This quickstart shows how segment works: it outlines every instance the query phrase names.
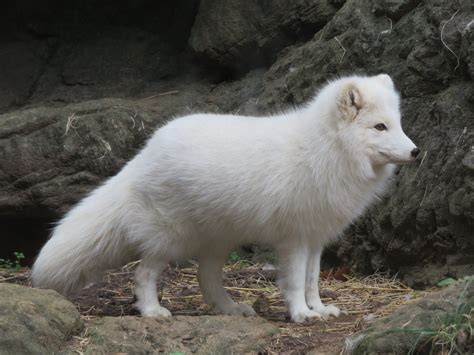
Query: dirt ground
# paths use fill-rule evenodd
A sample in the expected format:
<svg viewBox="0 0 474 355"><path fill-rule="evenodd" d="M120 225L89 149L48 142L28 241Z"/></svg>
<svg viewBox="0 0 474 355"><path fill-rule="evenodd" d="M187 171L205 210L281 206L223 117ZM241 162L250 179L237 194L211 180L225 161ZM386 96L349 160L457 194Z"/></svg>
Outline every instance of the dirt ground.
<svg viewBox="0 0 474 355"><path fill-rule="evenodd" d="M415 291L395 280L379 275L361 278L349 274L348 270L342 269L322 273L321 290L323 302L337 305L346 314L327 320L315 320L301 324L290 323L285 305L276 285L276 270L271 270L271 266L241 261L224 267L225 287L235 300L253 305L259 315L278 327L282 331L273 337L269 343L260 353L265 354L283 353L300 354L313 350L317 353L342 353L346 338L369 325L375 320L391 313L401 305L423 296L426 292ZM86 323L97 317L108 316L140 315L134 307L133 272L138 263L131 263L119 270L111 271L104 276L103 283L86 288L72 300L80 311ZM175 315L211 315L215 313L203 302L196 277L197 265L191 264L186 267L168 267L159 285L161 303ZM0 282L11 282L30 286L29 270L23 270L15 273L4 271L0 273Z"/></svg>

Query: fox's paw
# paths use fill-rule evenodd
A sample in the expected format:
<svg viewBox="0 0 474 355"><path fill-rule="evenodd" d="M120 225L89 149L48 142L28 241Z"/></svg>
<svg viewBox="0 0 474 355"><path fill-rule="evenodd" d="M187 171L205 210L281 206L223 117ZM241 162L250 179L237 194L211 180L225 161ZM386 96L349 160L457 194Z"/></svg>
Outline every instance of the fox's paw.
<svg viewBox="0 0 474 355"><path fill-rule="evenodd" d="M313 318L320 319L326 319L327 317L320 313L316 311L309 309L300 311L291 314L291 318L293 322L300 323L302 323L308 320L315 319Z"/></svg>
<svg viewBox="0 0 474 355"><path fill-rule="evenodd" d="M157 307L140 309L141 315L144 317L169 317L171 316L171 312L166 308L161 306Z"/></svg>
<svg viewBox="0 0 474 355"><path fill-rule="evenodd" d="M252 316L256 316L256 313L254 309L250 306L246 304L242 304L236 303L232 305L223 309L218 309L222 314L227 315Z"/></svg>
<svg viewBox="0 0 474 355"><path fill-rule="evenodd" d="M314 311L322 315L323 318L328 318L331 316L338 317L341 313L340 309L337 307L333 305L328 305L326 306L320 303L313 304L309 303L308 307Z"/></svg>

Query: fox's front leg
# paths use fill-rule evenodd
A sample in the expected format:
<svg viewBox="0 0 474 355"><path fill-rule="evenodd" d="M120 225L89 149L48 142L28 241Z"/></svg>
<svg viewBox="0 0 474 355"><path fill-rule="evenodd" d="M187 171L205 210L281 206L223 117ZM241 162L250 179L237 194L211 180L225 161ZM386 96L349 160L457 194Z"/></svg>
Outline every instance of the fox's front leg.
<svg viewBox="0 0 474 355"><path fill-rule="evenodd" d="M325 306L320 299L319 288L320 264L322 248L314 248L310 250L307 261L306 276L306 286L305 293L306 303L309 308L318 313L321 317L326 318L330 316L339 316L340 312L339 308L333 305Z"/></svg>
<svg viewBox="0 0 474 355"><path fill-rule="evenodd" d="M291 318L295 322L303 322L308 319L315 317L322 317L319 313L309 308L305 300L305 283L306 271L309 255L308 248L303 246L292 246L289 250L286 248L279 251L280 261L280 285L283 294L286 300Z"/></svg>

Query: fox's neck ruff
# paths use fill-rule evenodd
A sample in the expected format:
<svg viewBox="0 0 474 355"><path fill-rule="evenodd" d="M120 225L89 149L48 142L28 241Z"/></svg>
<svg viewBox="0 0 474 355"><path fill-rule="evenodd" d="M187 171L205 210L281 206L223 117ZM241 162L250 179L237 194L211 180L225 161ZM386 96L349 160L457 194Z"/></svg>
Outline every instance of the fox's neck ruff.
<svg viewBox="0 0 474 355"><path fill-rule="evenodd" d="M300 197L307 200L306 205L313 206L315 210L324 211L333 211L330 215L336 217L344 227L359 217L382 190L390 175L391 170L384 166L374 167L368 158L361 152L348 149L335 130L322 119L306 116L299 120L301 125L299 130L301 139L300 145L303 153L300 163L306 166L307 176L304 180L306 194ZM339 234L340 230L333 233Z"/></svg>
<svg viewBox="0 0 474 355"><path fill-rule="evenodd" d="M304 147L305 154L304 158L305 162L320 179L323 172L329 180L339 180L342 182L346 179L350 179L351 183L355 181L366 184L372 182L376 182L385 175L385 170L384 166L374 166L364 152L358 150L346 143L338 133L334 123L334 119L330 118L330 113L324 111L316 117L312 116L312 112L317 112L313 106L305 111L297 122L300 126L301 146Z"/></svg>

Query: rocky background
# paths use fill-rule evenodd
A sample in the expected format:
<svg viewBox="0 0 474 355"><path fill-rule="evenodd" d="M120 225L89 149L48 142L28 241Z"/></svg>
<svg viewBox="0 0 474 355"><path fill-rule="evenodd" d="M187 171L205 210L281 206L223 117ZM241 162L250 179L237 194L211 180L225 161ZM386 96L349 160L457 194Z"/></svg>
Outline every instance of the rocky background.
<svg viewBox="0 0 474 355"><path fill-rule="evenodd" d="M349 73L374 74L384 72L392 76L401 95L405 130L423 151L417 164L401 168L390 192L329 251L327 261L347 264L363 274L385 269L397 274L411 285L424 286L449 276L456 277L474 273L474 179L473 125L474 119L474 5L469 0L403 0L397 1L317 0L160 0L67 2L56 0L35 1L20 0L0 4L0 219L2 242L0 257L12 257L13 251L22 251L31 262L46 238L53 223L77 201L107 177L117 172L124 163L134 155L153 130L175 115L196 111L261 114L298 105L309 99L326 80Z"/></svg>

